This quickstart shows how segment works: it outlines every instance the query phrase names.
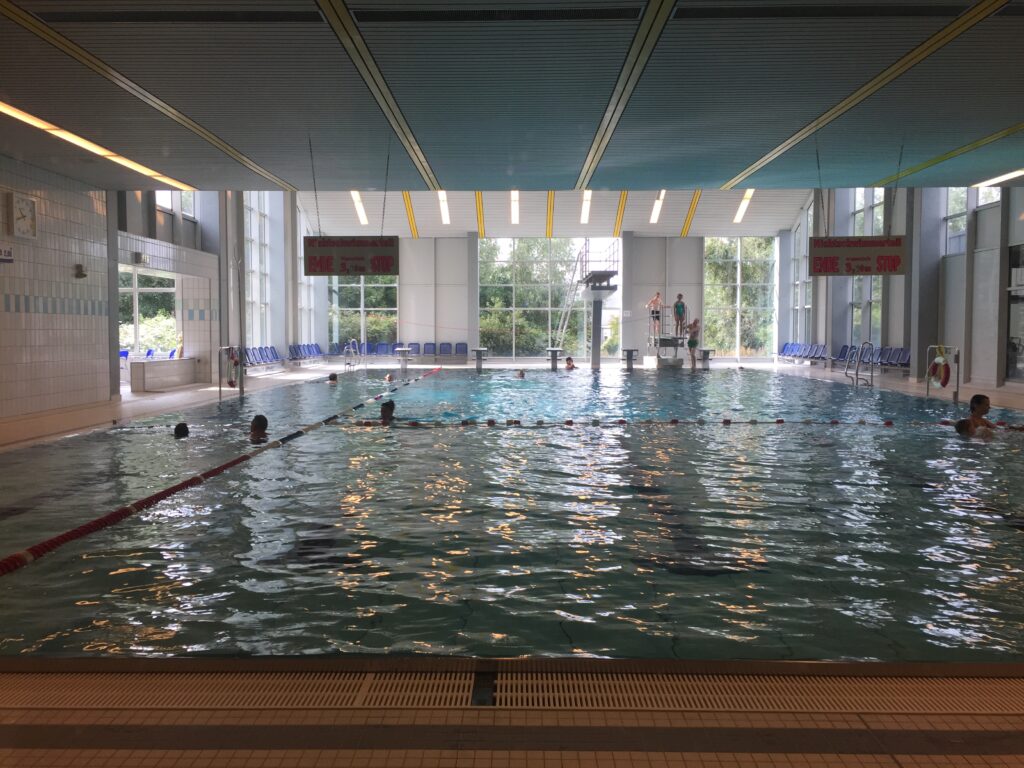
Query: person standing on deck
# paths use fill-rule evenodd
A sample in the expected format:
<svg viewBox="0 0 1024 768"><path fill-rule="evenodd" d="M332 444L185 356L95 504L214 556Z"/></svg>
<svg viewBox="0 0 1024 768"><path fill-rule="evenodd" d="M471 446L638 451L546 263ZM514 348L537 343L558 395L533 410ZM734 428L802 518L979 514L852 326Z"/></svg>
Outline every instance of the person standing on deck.
<svg viewBox="0 0 1024 768"><path fill-rule="evenodd" d="M683 300L683 294L677 294L677 299L673 306L673 312L675 323L674 336L677 338L682 338L686 313L686 306Z"/></svg>

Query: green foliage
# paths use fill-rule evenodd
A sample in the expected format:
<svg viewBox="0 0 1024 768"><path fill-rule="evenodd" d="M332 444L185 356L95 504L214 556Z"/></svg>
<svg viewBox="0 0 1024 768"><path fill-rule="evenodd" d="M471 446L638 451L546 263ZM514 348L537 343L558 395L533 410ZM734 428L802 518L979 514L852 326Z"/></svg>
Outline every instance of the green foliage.
<svg viewBox="0 0 1024 768"><path fill-rule="evenodd" d="M367 312L365 317L367 341L375 343L384 342L392 343L397 341L397 312ZM359 338L357 333L354 338Z"/></svg>
<svg viewBox="0 0 1024 768"><path fill-rule="evenodd" d="M602 354L609 356L614 356L619 352L620 338L620 328L621 322L618 315L612 315L610 322L610 331L609 336L602 346Z"/></svg>
<svg viewBox="0 0 1024 768"><path fill-rule="evenodd" d="M145 318L140 317L139 324L139 352L144 353L148 349L168 352L178 347L178 333L175 317L162 310L154 316ZM122 348L132 348L134 341L134 327L132 322L125 323L121 322L119 326L119 341Z"/></svg>

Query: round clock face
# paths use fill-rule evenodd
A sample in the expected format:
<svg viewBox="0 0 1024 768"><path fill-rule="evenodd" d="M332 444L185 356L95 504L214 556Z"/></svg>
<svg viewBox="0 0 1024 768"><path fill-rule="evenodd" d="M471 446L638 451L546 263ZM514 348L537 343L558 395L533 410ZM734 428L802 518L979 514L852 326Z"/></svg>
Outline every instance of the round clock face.
<svg viewBox="0 0 1024 768"><path fill-rule="evenodd" d="M38 225L36 203L34 199L14 194L12 209L13 219L13 234L20 237L35 238L38 234Z"/></svg>

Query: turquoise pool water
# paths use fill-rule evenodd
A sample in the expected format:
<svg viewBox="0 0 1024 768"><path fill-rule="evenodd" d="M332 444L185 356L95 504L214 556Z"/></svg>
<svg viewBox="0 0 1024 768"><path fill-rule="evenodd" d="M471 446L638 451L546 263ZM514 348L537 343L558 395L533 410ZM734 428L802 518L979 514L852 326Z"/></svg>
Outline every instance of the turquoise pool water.
<svg viewBox="0 0 1024 768"><path fill-rule="evenodd" d="M1024 533L1016 522L1023 490L1021 435L966 441L935 422L959 415L949 404L760 371L529 372L524 381L507 371L445 371L395 392L398 416L449 425L425 428L362 427L348 420L312 432L112 527L71 544L0 580L0 654L144 656L368 653L705 658L940 660L1008 661L1024 658ZM142 423L1 454L0 557L250 450L244 435L253 413L267 413L274 437L323 418L382 390L380 378L345 374L338 386L309 382ZM188 441L171 440L169 426L184 417L193 429ZM459 427L468 418L497 420L499 427ZM570 418L576 426L526 426ZM848 422L841 425L800 423L807 418Z"/></svg>

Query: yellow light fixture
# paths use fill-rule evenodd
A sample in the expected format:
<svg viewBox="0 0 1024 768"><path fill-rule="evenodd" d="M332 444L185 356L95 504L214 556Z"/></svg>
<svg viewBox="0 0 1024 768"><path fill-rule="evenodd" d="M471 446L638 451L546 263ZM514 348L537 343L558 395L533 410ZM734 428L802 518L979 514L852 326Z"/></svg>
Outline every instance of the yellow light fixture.
<svg viewBox="0 0 1024 768"><path fill-rule="evenodd" d="M733 223L737 224L741 223L748 207L755 190L754 188L748 188L745 192L733 221Z"/></svg>
<svg viewBox="0 0 1024 768"><path fill-rule="evenodd" d="M580 222L582 224L588 224L589 218L592 194L592 190L583 190L583 198Z"/></svg>
<svg viewBox="0 0 1024 768"><path fill-rule="evenodd" d="M446 191L439 190L438 195L442 221L443 225L450 225L450 214L447 199Z"/></svg>
<svg viewBox="0 0 1024 768"><path fill-rule="evenodd" d="M555 197L554 191L548 191L547 198L546 227L546 237L550 239L553 235L553 217Z"/></svg>
<svg viewBox="0 0 1024 768"><path fill-rule="evenodd" d="M161 174L145 166L123 157L116 153L71 132L60 128L3 102L0 102L0 113L7 115L33 127L44 131L55 137L128 168L140 174L169 185L184 191L194 191L194 187L188 185Z"/></svg>
<svg viewBox="0 0 1024 768"><path fill-rule="evenodd" d="M519 224L519 190L511 190L511 224Z"/></svg>
<svg viewBox="0 0 1024 768"><path fill-rule="evenodd" d="M657 224L659 219L661 210L666 194L666 190L663 189L655 200L649 222L651 224Z"/></svg>
<svg viewBox="0 0 1024 768"><path fill-rule="evenodd" d="M368 225L368 220L364 206L359 191L352 190L351 194L360 224L364 226Z"/></svg>
<svg viewBox="0 0 1024 768"><path fill-rule="evenodd" d="M403 191L402 194L407 216L411 237L414 239L418 239L418 229L415 218L410 191Z"/></svg>
<svg viewBox="0 0 1024 768"><path fill-rule="evenodd" d="M694 191L688 211L687 215L680 233L680 237L684 238L688 236L702 192L700 189Z"/></svg>
<svg viewBox="0 0 1024 768"><path fill-rule="evenodd" d="M972 185L975 188L997 186L1003 182L1022 176L1024 176L1024 169L1019 169L985 181Z"/></svg>
<svg viewBox="0 0 1024 768"><path fill-rule="evenodd" d="M613 232L613 237L618 238L621 234L621 229L628 196L628 191L624 190L620 192L620 199Z"/></svg>
<svg viewBox="0 0 1024 768"><path fill-rule="evenodd" d="M485 238L485 226L483 202L482 191L476 191L475 195L478 229L478 238Z"/></svg>

